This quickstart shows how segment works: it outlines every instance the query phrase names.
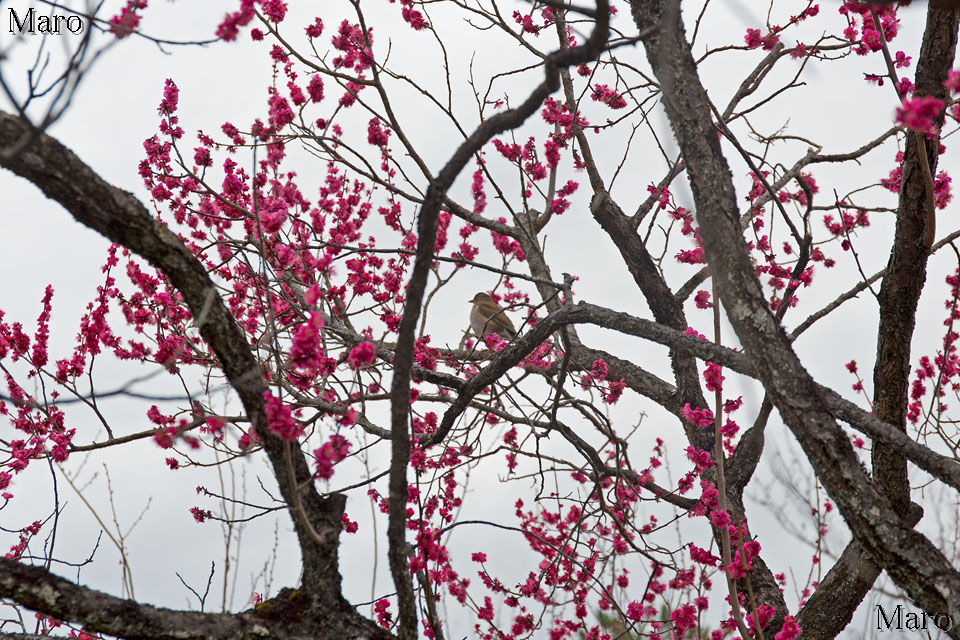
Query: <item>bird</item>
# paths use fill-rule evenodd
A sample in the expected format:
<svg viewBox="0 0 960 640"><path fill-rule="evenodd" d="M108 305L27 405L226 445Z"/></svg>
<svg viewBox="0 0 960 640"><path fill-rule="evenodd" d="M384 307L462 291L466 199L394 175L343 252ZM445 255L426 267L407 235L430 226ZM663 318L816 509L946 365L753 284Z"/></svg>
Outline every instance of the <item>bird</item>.
<svg viewBox="0 0 960 640"><path fill-rule="evenodd" d="M469 302L473 303L469 318L472 330L481 340L495 333L503 339L510 340L517 336L517 332L512 322L502 309L493 299L490 295L484 292L478 292Z"/></svg>

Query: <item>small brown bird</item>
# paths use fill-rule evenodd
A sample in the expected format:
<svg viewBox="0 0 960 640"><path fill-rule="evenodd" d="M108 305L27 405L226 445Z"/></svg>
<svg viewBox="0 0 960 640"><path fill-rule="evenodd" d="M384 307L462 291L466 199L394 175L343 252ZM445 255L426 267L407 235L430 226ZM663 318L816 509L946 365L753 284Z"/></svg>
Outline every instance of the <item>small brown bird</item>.
<svg viewBox="0 0 960 640"><path fill-rule="evenodd" d="M493 299L490 295L484 292L479 292L470 301L473 305L470 315L470 324L474 333L481 339L495 333L505 340L511 340L516 336L517 332L512 322L506 315L503 310Z"/></svg>

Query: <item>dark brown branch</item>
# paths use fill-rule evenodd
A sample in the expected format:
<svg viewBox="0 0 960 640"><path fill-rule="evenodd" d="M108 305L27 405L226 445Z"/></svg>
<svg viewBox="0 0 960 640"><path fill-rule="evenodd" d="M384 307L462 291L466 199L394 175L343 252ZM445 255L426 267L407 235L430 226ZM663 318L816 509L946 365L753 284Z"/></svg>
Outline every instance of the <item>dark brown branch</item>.
<svg viewBox="0 0 960 640"><path fill-rule="evenodd" d="M591 213L617 248L635 282L642 292L656 320L663 325L681 331L689 326L684 313L681 301L674 296L630 220L607 192L596 189L591 204ZM679 393L674 413L687 403L694 407L706 407L707 403L702 393L695 361L691 356L671 349L670 356L671 366ZM712 434L683 420L684 432L690 444L701 450L713 451Z"/></svg>
<svg viewBox="0 0 960 640"><path fill-rule="evenodd" d="M817 588L797 615L797 622L803 631L802 636L803 640L832 640L848 624L863 598L863 594L871 590L882 569L871 561L860 544L853 539L843 551L838 559L820 582ZM914 525L919 521L922 515L922 509L914 503L908 513L907 521Z"/></svg>
<svg viewBox="0 0 960 640"><path fill-rule="evenodd" d="M877 357L873 372L874 390L874 413L877 418L906 431L911 346L916 320L917 305L925 280L930 243L923 241L930 225L927 221L928 202L932 206L932 185L920 169L921 160L928 162L931 172L935 172L938 158L939 136L927 140L923 151L927 158L921 158L916 144L908 144L905 151L896 227L889 259L878 297L880 315L877 343ZM916 71L916 93L944 99L948 97L944 83L955 56L960 9L945 10L928 7L926 28ZM904 510L909 504L909 485L905 458L896 449L881 444L873 449L872 456L874 483L890 500L895 509ZM944 123L942 112L935 125L937 131Z"/></svg>
<svg viewBox="0 0 960 640"><path fill-rule="evenodd" d="M345 622L334 634L319 627L315 624L289 615L277 615L283 611L291 612L299 609L297 592L285 590L276 598L265 602L255 609L236 614L215 614L173 610L141 604L134 601L115 597L74 583L54 575L39 567L30 566L5 558L0 558L0 596L10 598L27 607L62 620L70 620L82 623L86 629L134 640L172 640L176 638L204 638L208 640L259 640L279 638L338 638L365 637L385 639L391 637L386 632L375 627L367 628Z"/></svg>
<svg viewBox="0 0 960 640"><path fill-rule="evenodd" d="M775 406L797 440L859 543L925 611L960 616L960 575L935 545L904 521L861 468L848 438L836 423L821 393L792 350L788 339L772 315L757 278L739 225L732 175L721 150L711 118L708 100L685 37L677 3L631 0L633 17L642 32L655 25L660 28L644 37L647 56L663 90L667 114L686 161L706 255L730 321ZM785 612L778 611L770 626L775 631Z"/></svg>
<svg viewBox="0 0 960 640"><path fill-rule="evenodd" d="M421 442L422 446L432 446L442 441L475 396L520 362L549 335L568 324L590 324L650 340L705 361L714 362L743 375L760 378L758 368L746 354L684 333L655 322L580 301L575 305L564 307L540 320L532 330L520 336L497 354L495 358L475 376L457 389L458 394L446 411L436 432ZM960 463L919 444L901 431L882 421L830 389L814 383L815 392L835 418L846 422L875 441L888 443L899 450L920 468L960 491ZM635 390L668 409L675 404L676 388L657 378L660 382L647 389L648 380ZM588 361L601 358L607 362L612 379L615 367L632 366L607 353L591 350L589 357L579 357L575 350L574 359Z"/></svg>
<svg viewBox="0 0 960 640"><path fill-rule="evenodd" d="M414 338L434 251L438 216L446 193L468 162L493 136L520 125L539 108L545 98L560 87L559 68L593 60L604 50L608 35L609 10L607 0L597 0L597 19L592 33L583 45L550 53L544 60L545 79L520 106L497 114L482 123L458 148L444 167L431 182L418 218L418 235L417 254L407 288L407 299L399 329L391 390L391 424L392 438L388 517L389 562L398 597L399 623L398 635L403 640L413 639L417 635L416 609L412 581L407 563L405 537L406 525L406 506L408 491L406 475L410 452L408 421L409 417L410 375L414 354Z"/></svg>
<svg viewBox="0 0 960 640"><path fill-rule="evenodd" d="M297 518L293 518L303 560L303 590L316 615L333 617L337 624L368 627L374 634L379 628L358 615L341 596L337 550L345 497L340 494L321 498L312 484L312 473L299 449L293 457L295 482L289 482L284 454L284 442L269 432L263 407L264 381L263 372L241 329L219 295L205 268L176 235L154 218L133 195L109 184L56 139L41 133L34 144L14 156L0 155L0 165L32 182L50 198L60 203L76 220L143 257L164 274L182 295L198 325L201 335L214 351L228 380L239 396L271 462L281 493L288 504L294 504L294 492L300 491L299 498L314 529L322 532L324 544L319 544ZM30 132L30 123L0 111L0 149L9 147Z"/></svg>

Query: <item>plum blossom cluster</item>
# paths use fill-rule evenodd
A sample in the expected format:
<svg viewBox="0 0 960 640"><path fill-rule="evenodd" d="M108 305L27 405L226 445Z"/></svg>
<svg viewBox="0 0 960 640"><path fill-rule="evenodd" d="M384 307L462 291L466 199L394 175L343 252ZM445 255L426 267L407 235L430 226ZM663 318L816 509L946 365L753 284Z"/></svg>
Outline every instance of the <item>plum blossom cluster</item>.
<svg viewBox="0 0 960 640"><path fill-rule="evenodd" d="M748 28L744 37L744 41L748 49L761 48L766 51L770 51L780 42L782 33L787 29L819 14L819 5L810 0L808 0L804 9L797 14L790 16L787 22L782 25L771 25L764 34L760 29ZM815 53L815 49L808 51L804 43L798 43L792 54L794 58Z"/></svg>
<svg viewBox="0 0 960 640"><path fill-rule="evenodd" d="M413 0L400 0L401 10L401 15L404 21L415 31L419 31L429 27L429 24L419 10L415 9ZM396 0L390 0L392 4Z"/></svg>
<svg viewBox="0 0 960 640"><path fill-rule="evenodd" d="M946 276L945 281L949 288L950 296L943 302L947 313L943 323L946 328L942 341L942 347L933 356L923 355L914 370L907 413L907 419L923 433L927 433L928 422L934 433L938 433L935 428L937 417L945 413L949 407L945 400L948 391L955 393L960 392L960 353L958 353L957 342L960 336L955 327L960 318L960 270ZM923 401L929 393L931 397L926 408Z"/></svg>
<svg viewBox="0 0 960 640"><path fill-rule="evenodd" d="M769 187L771 175L769 171L761 171L760 175L749 173L752 185L746 197L750 203L752 217L750 227L753 237L748 243L748 247L755 252L756 273L758 277L766 276L765 284L770 288L770 307L777 311L785 302L788 308L798 304L797 290L801 287L809 287L813 280L815 263L823 263L825 267L832 267L835 260L826 257L820 248L815 246L800 247L806 241L793 234L793 243L785 240L779 248L773 245L770 234L765 232L780 208L789 202L805 209L811 204L810 199L820 191L816 181L810 173L802 172L796 179L798 188L792 191L784 187L774 194ZM765 203L771 201L774 196L779 204L768 208ZM800 250L807 253L802 259L797 255Z"/></svg>
<svg viewBox="0 0 960 640"><path fill-rule="evenodd" d="M513 20L520 28L521 33L537 36L541 30L549 26L554 23L555 19L552 8L546 7L539 10L539 21L534 16L533 12L525 14L515 10L512 15Z"/></svg>
<svg viewBox="0 0 960 640"><path fill-rule="evenodd" d="M627 106L627 100L618 92L605 84L597 84L592 87L591 99L606 105L615 110L623 108Z"/></svg>
<svg viewBox="0 0 960 640"><path fill-rule="evenodd" d="M608 368L605 360L597 360L593 362L593 368L581 376L581 387L585 390L589 388L595 388L600 391L603 402L607 404L615 404L620 398L626 386L624 380L610 381L607 380L608 372ZM602 385L606 381L606 387Z"/></svg>
<svg viewBox="0 0 960 640"><path fill-rule="evenodd" d="M281 81L266 93L266 116L243 127L225 122L218 137L201 133L190 164L180 162L183 135L176 127L175 85L170 82L161 114L167 124L145 146L147 156L140 170L146 185L157 192L162 217L171 215L188 246L228 293L225 301L265 360L279 364L267 373L272 388L263 396L269 432L292 442L305 438L303 411L292 390L317 398L338 427L312 450L318 479L333 480L336 466L352 452L360 399L381 392L378 372L369 367L379 355L375 324L364 326L371 314L385 334L396 332L404 299L403 285L417 239L403 218L406 212L396 199L377 200L377 189L370 181L352 177L334 161L319 174L320 184L308 194L296 176L283 168L287 156L284 132L310 121L334 144L344 136L334 119L339 104L324 108L320 74L311 75L305 84L297 74L289 56L275 50L271 53ZM435 589L467 605L470 580L456 570L439 534L462 502L462 491L456 471L472 451L468 446L445 446L428 450L411 443L411 465L420 477L438 477L435 487L419 481L409 485L409 528L416 532L416 549L410 569L432 581ZM127 270L138 296L121 296L125 313L145 337L140 355L152 358L155 349L172 370L211 358L203 345L189 339L190 316L180 299L160 277L147 274L132 259ZM531 183L538 183L560 167L571 138L586 122L557 103L543 115L561 128L540 145L532 139L521 145L498 141L493 144L504 159L517 163ZM370 67L369 35L343 22L332 40L335 68L359 74ZM438 255L474 257L478 249L472 241L479 226L466 223L457 230L450 212L442 213L434 248ZM388 185L391 130L380 118L369 119L364 139L381 155L381 180ZM516 631L531 630L538 616L522 600L544 605L534 581L512 590L517 598ZM448 359L424 334L416 342L415 363L424 371L437 371ZM584 587L572 587L578 579L572 564L547 578L559 588L577 591L579 621L589 614ZM626 388L622 380L610 380L602 361L591 374L590 383L600 389L604 402L615 403ZM428 436L439 427L436 412L418 410L419 380L411 395L413 433ZM491 247L508 259L526 259L518 238L491 230ZM549 369L557 357L554 345L545 342L525 359L523 367ZM400 250L392 254L379 248L389 236L365 231L375 212L396 235ZM579 185L571 180L559 183L550 213L562 214ZM487 205L483 164L475 171L472 192L475 213L482 214ZM254 141L260 150L256 166L241 162L236 151ZM244 428L237 447L246 450L258 440L257 429ZM179 437L177 418L167 415L160 425L169 439ZM387 600L376 605L378 622L387 626L392 621ZM629 552L616 528L607 524L603 536ZM490 621L491 605L482 597L477 608L478 621ZM615 490L627 501L637 501L637 489L622 485ZM584 624L569 620L556 628L569 636ZM526 293L512 290L506 302L527 303ZM316 23L307 29L313 39L323 38L323 27ZM484 588L498 588L496 579L483 573ZM199 507L192 512L197 520L209 520L209 514ZM348 310L365 304L369 315L354 315ZM494 426L499 419L490 412L484 423ZM219 434L238 426L218 423ZM352 380L349 392L334 380ZM363 338L342 339L352 329ZM356 530L356 523L344 521L346 531ZM243 251L252 251L255 259L244 259ZM246 239L241 250L232 239ZM370 495L384 509L383 497ZM459 245L448 239L459 232Z"/></svg>
<svg viewBox="0 0 960 640"><path fill-rule="evenodd" d="M551 496L557 507L548 509L542 502L529 509L523 500L517 500L515 507L530 548L542 557L538 572L530 572L525 581L509 586L486 571L488 552L474 553L473 560L482 566L478 574L490 594L477 601L475 635L486 638L523 638L535 628L528 603L555 606L564 599L573 605L549 627L550 637L608 638L602 627L590 623L591 591L600 593L596 606L603 612L622 612L635 629L659 638L696 628L710 603L705 594L713 588L713 577L720 565L718 557L694 544L689 544L689 564L667 570L665 565L653 561L645 577L631 578L631 569L615 559L626 555L660 524L652 514L646 524L628 529L621 524L637 517L644 487L651 484L663 453L663 443L659 439L649 466L632 481L614 475L594 477L574 472L574 479L592 489L587 503L570 502ZM761 546L750 537L745 523L732 523L728 514L718 508L717 491L712 482L701 478L702 493L691 515L708 517L713 525L727 528L736 550L725 570L739 579L750 573ZM695 468L680 481L679 492L688 492L700 474L714 465L708 452L687 450ZM748 625L765 625L773 614L773 606L761 603L754 612L745 601L740 604L747 612ZM683 412L704 426L712 426L713 418L710 410L697 410L686 406ZM708 366L704 376L709 386L718 387L723 383L718 366ZM598 360L584 380L590 383L606 375L607 365ZM799 630L792 619L779 631L781 639L795 637ZM514 612L498 626L493 624L495 608ZM516 427L509 429L503 441L513 447L519 446ZM734 412L743 404L740 398L724 403L723 412ZM657 602L672 602L666 620ZM603 575L602 588L590 590L586 586ZM723 620L722 629L734 629L733 617ZM724 638L724 630L718 630L713 637ZM644 591L636 591L635 584L643 585ZM611 462L617 454L610 450Z"/></svg>
<svg viewBox="0 0 960 640"><path fill-rule="evenodd" d="M896 122L907 128L926 133L930 131L938 117L942 112L945 105L943 101L932 96L917 96L910 98L904 99L901 106L897 108L896 117Z"/></svg>
<svg viewBox="0 0 960 640"><path fill-rule="evenodd" d="M148 3L147 0L128 0L122 8L120 12L109 19L110 29L111 33L118 39L124 38L137 29L141 19L140 11L147 8Z"/></svg>
<svg viewBox="0 0 960 640"><path fill-rule="evenodd" d="M3 365L6 394L11 401L0 400L0 414L12 425L19 437L12 438L3 448L7 458L0 461L0 498L8 502L13 496L10 487L14 477L24 471L32 461L49 457L59 464L67 460L76 429L68 428L65 415L55 403L60 395L60 391L53 390L48 397L37 399L20 385ZM47 285L42 301L42 310L36 322L36 330L31 340L20 322L4 323L4 312L0 309L0 367L5 360L26 365L28 380L49 374L46 368L48 361L49 324L52 308L53 288Z"/></svg>
<svg viewBox="0 0 960 640"><path fill-rule="evenodd" d="M866 55L872 52L879 52L883 47L883 41L890 42L898 35L900 22L897 13L897 6L893 4L873 6L867 3L863 3L852 0L847 0L839 7L839 12L846 20L848 25L843 32L843 36L854 45L853 50L857 55ZM871 11L875 12L878 18L882 34L876 29Z"/></svg>
<svg viewBox="0 0 960 640"><path fill-rule="evenodd" d="M347 439L340 435L334 434L318 449L314 450L314 456L316 460L316 476L321 479L328 480L332 478L334 471L334 466L346 458L352 445Z"/></svg>
<svg viewBox="0 0 960 640"><path fill-rule="evenodd" d="M678 206L668 210L670 217L675 221L680 223L680 234L692 240L695 248L681 250L674 256L677 262L683 264L706 264L702 242L699 232L699 227L693 226L693 214L683 207ZM666 187L661 187L659 191L658 202L669 201L670 194Z"/></svg>

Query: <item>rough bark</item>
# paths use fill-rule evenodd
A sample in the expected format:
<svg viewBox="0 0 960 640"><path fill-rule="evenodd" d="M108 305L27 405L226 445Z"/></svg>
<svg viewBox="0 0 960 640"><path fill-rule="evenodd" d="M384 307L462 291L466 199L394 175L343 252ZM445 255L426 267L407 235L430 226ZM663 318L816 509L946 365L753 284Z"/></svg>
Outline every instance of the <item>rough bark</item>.
<svg viewBox="0 0 960 640"><path fill-rule="evenodd" d="M609 22L609 8L607 0L597 0L594 26L590 36L582 45L553 52L544 59L544 79L518 107L506 110L484 121L457 149L443 168L430 183L417 222L418 241L415 260L406 291L407 298L398 332L397 345L391 388L391 427L392 437L388 516L389 562L398 597L399 623L398 635L402 640L416 637L416 608L411 577L409 571L405 538L408 489L406 470L410 459L409 424L410 374L414 358L414 339L434 252L438 218L446 193L471 158L497 134L519 126L536 111L547 97L560 87L559 68L590 61L600 55L607 43Z"/></svg>
<svg viewBox="0 0 960 640"><path fill-rule="evenodd" d="M643 38L647 56L662 89L667 114L685 160L709 267L717 283L725 311L771 400L797 440L857 540L871 556L915 602L927 612L960 616L960 576L938 548L901 519L886 497L878 492L858 461L850 443L834 419L822 394L793 351L788 339L771 312L760 288L738 220L732 175L721 150L708 101L683 31L678 3L649 0L631 0L633 16Z"/></svg>
<svg viewBox="0 0 960 640"><path fill-rule="evenodd" d="M264 374L242 331L224 303L202 264L176 235L149 214L146 208L132 195L106 182L68 149L51 136L33 131L28 122L0 111L0 149L13 147L30 135L34 139L15 155L0 154L0 165L34 183L48 197L58 202L78 221L146 259L169 279L187 303L202 335L219 360L223 370L257 432L273 468L280 492L289 505L301 504L302 516L291 513L301 552L303 567L302 591L294 607L302 618L327 629L322 638L355 637L357 628L374 637L383 631L358 614L341 596L338 550L345 496L320 497L312 483L312 476L302 452L270 433L263 408ZM64 599L45 600L41 598L26 606L56 604L53 609L38 609L45 614L84 622L91 630L123 635L105 627L97 609L73 609ZM0 571L5 585L9 583L9 562ZM4 589L5 598L24 592ZM173 637L144 635L128 637ZM85 599L88 604L97 600Z"/></svg>
<svg viewBox="0 0 960 640"><path fill-rule="evenodd" d="M871 561L861 545L853 539L845 548L796 617L798 625L803 629L802 638L806 640L827 640L836 637L848 625L867 592L871 589L881 572L881 568ZM909 511L908 520L911 525L915 525L921 519L922 511L919 505L913 504Z"/></svg>
<svg viewBox="0 0 960 640"><path fill-rule="evenodd" d="M667 327L682 331L689 327L681 302L671 292L639 235L625 214L608 193L602 191L596 193L591 204L591 211L595 219L607 234L616 247L629 272L640 289L656 320ZM670 357L678 392L676 407L667 408L678 415L681 407L688 403L694 407L706 407L707 403L702 394L695 358L685 353L671 349ZM688 441L700 450L713 451L713 437L710 432L683 421L684 430Z"/></svg>
<svg viewBox="0 0 960 640"><path fill-rule="evenodd" d="M389 634L362 621L358 624L356 615L343 619L333 616L323 619L311 618L303 591L285 589L275 598L265 602L253 609L237 614L215 614L174 610L142 604L131 600L114 597L73 583L41 569L0 557L0 594L30 608L64 620L79 622L89 631L97 631L133 640L148 640L202 638L209 640L259 640L277 638L293 640L314 640L318 638L391 638Z"/></svg>
<svg viewBox="0 0 960 640"><path fill-rule="evenodd" d="M874 414L880 419L905 431L910 367L911 343L916 322L917 303L925 281L929 249L923 241L927 225L929 187L921 163L917 142L922 136L910 134L905 151L895 233L888 263L879 294L879 326L877 342L877 357L874 369ZM955 58L960 10L930 7L927 12L927 22L916 72L916 94L933 96L942 100L948 97L944 82ZM896 510L904 510L909 503L909 485L905 458L895 449L882 445L874 448L872 456L874 483L887 495ZM931 175L935 175L938 158L939 136L924 139L924 150ZM944 117L941 113L936 124L937 131L943 125Z"/></svg>
<svg viewBox="0 0 960 640"><path fill-rule="evenodd" d="M925 281L927 261L930 251L923 238L934 231L927 228L929 187L920 159L919 136L911 134L905 153L894 240L879 294L879 321L876 362L874 368L874 416L906 433L911 344L915 328L917 304ZM873 585L880 569L865 557L859 544L854 539L843 553L836 569L851 568L851 577L835 587L831 581L833 568L822 585L823 595L809 601L798 620L812 630L808 635L815 638L832 638L848 624L857 606ZM957 9L936 8L932 3L928 8L924 37L916 69L916 94L947 98L944 82L955 57L960 13ZM873 482L890 500L895 510L902 514L911 513L907 460L900 448L877 441L872 452ZM924 138L924 151L931 175L935 175L938 160L939 135L931 139ZM922 514L917 512L911 524L916 524ZM944 124L942 115L938 118L937 129Z"/></svg>

